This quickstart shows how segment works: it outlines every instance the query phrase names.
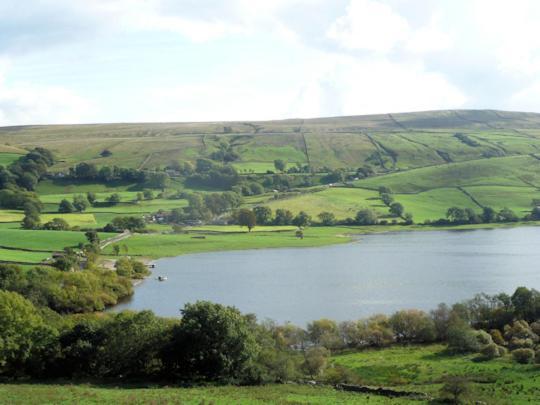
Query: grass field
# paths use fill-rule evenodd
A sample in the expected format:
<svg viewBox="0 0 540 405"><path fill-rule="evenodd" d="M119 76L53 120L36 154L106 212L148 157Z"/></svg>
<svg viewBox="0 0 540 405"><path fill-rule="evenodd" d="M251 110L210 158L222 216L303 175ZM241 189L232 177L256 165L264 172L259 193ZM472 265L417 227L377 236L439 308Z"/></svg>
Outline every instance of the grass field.
<svg viewBox="0 0 540 405"><path fill-rule="evenodd" d="M129 254L154 258L173 256L191 253L198 253L215 251L286 247L313 247L339 243L346 243L352 239L345 234L355 232L352 228L331 227L327 228L308 228L305 232L303 241L295 237L294 231L278 232L265 230L261 227L257 232L226 232L216 233L216 231L203 233L203 232L180 234L137 234L121 242L128 246ZM112 244L105 249L105 253L112 254ZM205 239L199 239L202 235Z"/></svg>
<svg viewBox="0 0 540 405"><path fill-rule="evenodd" d="M382 215L386 215L388 210L379 198L378 192L371 190L356 188L339 188L328 188L322 191L304 193L300 195L288 198L278 199L269 198L265 201L258 200L257 204L263 203L268 206L273 210L280 208L291 210L294 214L304 210L316 220L316 216L323 211L328 211L333 212L338 219L344 219L348 217L354 217L359 209L363 207L372 208Z"/></svg>
<svg viewBox="0 0 540 405"><path fill-rule="evenodd" d="M34 384L0 384L0 403L19 405L58 404L152 404L236 404L240 405L263 404L357 404L362 403L377 404L387 404L418 403L418 401L393 400L389 398L342 392L329 387L315 387L289 384L246 387L223 386L219 387L191 388L178 388L168 387L154 388L98 387L84 384L80 385Z"/></svg>
<svg viewBox="0 0 540 405"><path fill-rule="evenodd" d="M450 355L445 352L445 345L429 345L427 346L398 346L382 350L368 350L360 352L336 356L333 361L354 371L366 385L387 386L402 390L411 390L425 392L435 395L440 388L445 376L457 375L466 377L472 381L473 398L491 404L517 404L534 402L540 400L540 365L521 365L512 361L511 356L488 361L479 361L474 359L479 355Z"/></svg>
<svg viewBox="0 0 540 405"><path fill-rule="evenodd" d="M13 153L4 153L0 152L0 166L7 166L16 160L21 157L21 154Z"/></svg>
<svg viewBox="0 0 540 405"><path fill-rule="evenodd" d="M61 250L65 247L75 247L82 242L87 242L83 232L61 231L32 230L12 229L0 229L0 246L29 249L32 250L42 250L52 252L52 251ZM102 240L115 236L117 234L111 233L98 233ZM3 260L3 252L0 257Z"/></svg>
<svg viewBox="0 0 540 405"><path fill-rule="evenodd" d="M10 261L25 263L33 263L31 264L39 263L50 256L50 253L38 252L31 252L15 250L6 249L0 248L0 261Z"/></svg>

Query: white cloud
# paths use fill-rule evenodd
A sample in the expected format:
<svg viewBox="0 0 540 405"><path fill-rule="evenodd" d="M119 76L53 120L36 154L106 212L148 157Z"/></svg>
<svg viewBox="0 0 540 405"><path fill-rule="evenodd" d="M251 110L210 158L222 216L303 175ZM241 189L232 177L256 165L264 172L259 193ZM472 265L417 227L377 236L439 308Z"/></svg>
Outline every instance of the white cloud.
<svg viewBox="0 0 540 405"><path fill-rule="evenodd" d="M363 50L387 52L391 50L407 37L410 29L406 19L395 13L391 7L378 1L368 0L351 0L345 15L339 18L331 25L327 31L327 36L331 39L335 40L340 46L346 49L357 50Z"/></svg>
<svg viewBox="0 0 540 405"><path fill-rule="evenodd" d="M6 84L2 70L6 70L7 63L0 63L0 126L14 125L74 123L89 121L93 110L91 103L67 89L60 86L39 86L27 83Z"/></svg>
<svg viewBox="0 0 540 405"><path fill-rule="evenodd" d="M422 65L416 64L393 63L384 59L360 61L350 57L341 57L333 55L328 57L326 64L327 68L318 77L306 83L299 93L299 97L294 104L294 109L301 112L304 117L314 117L328 115L329 108L327 104L337 106L338 110L332 111L330 115L351 115L453 108L459 108L467 101L467 97L461 91L446 80L444 76L436 73L426 71Z"/></svg>

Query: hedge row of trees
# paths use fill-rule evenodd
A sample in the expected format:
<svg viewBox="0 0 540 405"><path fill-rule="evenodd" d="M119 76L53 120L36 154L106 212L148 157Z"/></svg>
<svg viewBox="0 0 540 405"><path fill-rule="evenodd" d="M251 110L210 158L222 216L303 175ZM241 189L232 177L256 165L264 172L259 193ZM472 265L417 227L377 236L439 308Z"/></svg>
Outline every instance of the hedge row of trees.
<svg viewBox="0 0 540 405"><path fill-rule="evenodd" d="M259 323L254 316L241 314L237 309L203 301L186 305L181 311L181 320L159 318L149 311L71 317L63 317L52 311L48 300L39 300L23 288L14 289L4 279L0 293L0 327L4 344L0 345L0 375L7 377L49 377L74 378L81 377L175 381L193 384L213 382L247 384L290 381L307 377L333 383L354 381L355 377L344 369L328 366L331 351L354 348L381 347L396 343L424 343L436 341L447 342L449 351L465 353L478 352L485 359L503 356L510 350L515 360L522 363L540 360L539 341L540 293L521 287L511 296L504 297L513 318L501 328L488 330L478 329L477 319L487 319L494 310L477 303L502 299L502 295L494 297L482 296L451 307L442 304L430 313L414 310L398 311L390 316L378 315L364 320L339 323L326 319L311 322L303 329L290 324L278 325L270 321ZM523 319L524 310L527 317L534 316L536 321Z"/></svg>
<svg viewBox="0 0 540 405"><path fill-rule="evenodd" d="M102 166L98 168L95 164L83 162L69 169L68 178L76 180L89 181L94 181L106 183L122 182L129 183L135 183L144 187L156 189L164 189L170 184L170 178L166 172L152 172L128 168L123 168L115 166Z"/></svg>
<svg viewBox="0 0 540 405"><path fill-rule="evenodd" d="M34 149L11 164L6 168L0 165L0 189L11 189L13 190L18 188L30 191L34 189L40 179L46 174L49 167L53 165L54 161L54 157L50 151L44 148L39 147Z"/></svg>

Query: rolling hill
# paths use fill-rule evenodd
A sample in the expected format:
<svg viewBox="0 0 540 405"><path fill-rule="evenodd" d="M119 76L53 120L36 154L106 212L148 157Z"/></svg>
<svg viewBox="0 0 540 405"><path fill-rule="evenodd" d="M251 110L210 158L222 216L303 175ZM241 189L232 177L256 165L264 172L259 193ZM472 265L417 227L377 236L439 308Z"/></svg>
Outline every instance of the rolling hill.
<svg viewBox="0 0 540 405"><path fill-rule="evenodd" d="M376 176L357 180L341 188L337 187L324 190L306 190L282 200L273 200L272 194L248 200L247 205L267 204L274 208L288 208L295 212L303 209L313 216L326 210L334 211L338 218L352 217L360 207L369 207L383 214L388 211L378 198L376 191L381 184L391 188L396 198L419 221L443 217L450 204L479 210L484 206L509 207L521 214L530 210L532 199L540 199L540 114L489 110L446 110L409 113L255 122L163 123L71 125L25 126L0 128L0 163L7 164L30 147L43 146L53 151L59 160L51 171L62 171L80 162L148 169L162 168L174 161L193 161L200 157L208 157L225 144L240 157L232 164L243 174L272 171L274 159L284 159L289 166L309 164L315 171L323 173L332 169L343 168L351 171L368 164L376 171ZM81 190L44 184L38 190L42 194L74 193ZM100 157L105 148L111 152L110 156Z"/></svg>

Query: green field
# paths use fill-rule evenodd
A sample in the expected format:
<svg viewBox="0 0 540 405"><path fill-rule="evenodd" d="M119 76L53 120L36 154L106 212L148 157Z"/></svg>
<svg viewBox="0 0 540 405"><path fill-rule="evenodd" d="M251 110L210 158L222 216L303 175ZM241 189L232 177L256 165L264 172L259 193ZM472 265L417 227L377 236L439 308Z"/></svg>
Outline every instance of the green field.
<svg viewBox="0 0 540 405"><path fill-rule="evenodd" d="M507 404L530 403L536 401L540 398L540 369L538 365L521 365L513 362L511 356L488 361L479 361L474 359L479 355L450 355L445 352L445 345L428 345L426 346L398 346L382 350L368 350L360 352L336 356L333 361L354 371L365 385L393 387L400 390L411 390L429 393L436 396L446 376L463 376L468 378L472 383L473 396L475 401L484 401L490 404Z"/></svg>
<svg viewBox="0 0 540 405"><path fill-rule="evenodd" d="M383 349L371 349L332 356L331 363L345 367L357 376L360 384L375 387L385 387L400 391L411 391L424 393L433 398L438 398L440 389L447 376L464 376L470 381L470 391L465 399L465 404L480 401L489 404L518 404L535 403L540 397L540 375L538 365L521 365L513 362L510 356L488 361L478 361L475 355L453 355L446 353L444 344L396 346ZM259 403L310 404L406 404L410 403L425 404L429 401L402 398L394 399L379 395L344 392L329 387L289 384L248 387L223 386L194 388L118 386L94 386L90 384L23 384L0 384L0 398L6 403L15 404L74 403L88 404L177 403L255 404Z"/></svg>
<svg viewBox="0 0 540 405"><path fill-rule="evenodd" d="M137 234L121 242L128 247L130 255L144 256L153 258L175 256L190 253L198 253L214 251L285 247L313 247L348 242L352 239L346 235L354 232L354 228L331 227L309 228L304 232L305 236L303 240L296 238L294 231L267 231L262 227L255 232L232 232L226 231L217 234L215 230L208 232L199 231L195 233L179 234ZM112 244L105 249L105 254L112 254Z"/></svg>
<svg viewBox="0 0 540 405"><path fill-rule="evenodd" d="M65 247L76 247L79 243L87 241L83 232L65 231L28 230L14 229L0 229L0 245L5 247L20 248L34 250L41 250L50 252L63 249ZM99 235L102 240L115 236L117 234L111 233L100 233ZM0 259L4 258L2 253Z"/></svg>
<svg viewBox="0 0 540 405"><path fill-rule="evenodd" d="M13 153L6 153L0 152L0 166L7 166L16 160L20 157L21 157L21 154Z"/></svg>
<svg viewBox="0 0 540 405"><path fill-rule="evenodd" d="M418 401L393 400L389 398L342 392L329 387L315 387L291 384L244 387L225 386L219 387L193 388L177 388L169 387L153 388L99 387L85 384L79 385L39 384L1 384L0 389L0 403L19 405L56 404L152 404L240 404L244 405L259 404L356 404L360 403L379 404L389 404L418 403Z"/></svg>
<svg viewBox="0 0 540 405"><path fill-rule="evenodd" d="M6 249L0 248L0 261L17 262L23 263L36 264L41 262L51 256L50 253L40 252L32 252L16 250Z"/></svg>

